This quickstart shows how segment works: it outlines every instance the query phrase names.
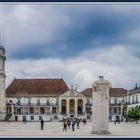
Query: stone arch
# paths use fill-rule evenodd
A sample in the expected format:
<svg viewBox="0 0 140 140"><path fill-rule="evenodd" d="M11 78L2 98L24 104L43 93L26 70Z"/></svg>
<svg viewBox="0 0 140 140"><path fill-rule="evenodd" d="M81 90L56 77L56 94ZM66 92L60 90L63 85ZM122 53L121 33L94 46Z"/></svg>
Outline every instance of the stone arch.
<svg viewBox="0 0 140 140"><path fill-rule="evenodd" d="M77 109L79 110L77 110L78 114L82 114L83 112L83 99L78 99L77 105Z"/></svg>
<svg viewBox="0 0 140 140"><path fill-rule="evenodd" d="M69 102L69 108L70 114L75 114L75 100L74 99L70 99Z"/></svg>
<svg viewBox="0 0 140 140"><path fill-rule="evenodd" d="M62 99L61 102L61 108L62 114L67 114L67 103L66 99Z"/></svg>
<svg viewBox="0 0 140 140"><path fill-rule="evenodd" d="M34 107L30 107L29 110L30 114L34 114Z"/></svg>
<svg viewBox="0 0 140 140"><path fill-rule="evenodd" d="M45 112L45 107L40 107L40 114L44 114Z"/></svg>

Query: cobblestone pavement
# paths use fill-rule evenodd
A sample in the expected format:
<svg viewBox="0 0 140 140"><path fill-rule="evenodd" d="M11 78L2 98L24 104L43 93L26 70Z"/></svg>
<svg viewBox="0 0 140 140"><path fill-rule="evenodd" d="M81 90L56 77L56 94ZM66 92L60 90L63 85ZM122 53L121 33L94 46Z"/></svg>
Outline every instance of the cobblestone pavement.
<svg viewBox="0 0 140 140"><path fill-rule="evenodd" d="M45 122L44 129L45 130L40 130L40 122L28 122L25 124L21 122L0 122L0 137L6 136L9 137L19 136L24 137L29 137L27 136L36 137L64 137L96 137L97 135L90 134L91 130L91 122L86 122L88 123L84 126L81 122L80 125L80 129L77 129L75 126L75 131L73 131L70 129L66 130L68 131L63 131L63 126L62 122ZM101 137L104 136L110 137L111 136L118 136L116 137L123 136L140 136L140 124L130 123L126 123L124 122L120 124L115 124L111 122L109 125L109 127L111 134L109 135L100 135Z"/></svg>

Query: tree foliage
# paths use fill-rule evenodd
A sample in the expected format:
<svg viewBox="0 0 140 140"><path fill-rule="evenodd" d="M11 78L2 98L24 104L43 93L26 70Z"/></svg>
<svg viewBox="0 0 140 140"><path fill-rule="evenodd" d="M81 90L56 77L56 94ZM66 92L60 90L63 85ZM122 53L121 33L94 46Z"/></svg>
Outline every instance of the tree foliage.
<svg viewBox="0 0 140 140"><path fill-rule="evenodd" d="M136 122L137 123L140 118L140 106L135 106L137 107L131 108L128 112L128 117L135 120Z"/></svg>

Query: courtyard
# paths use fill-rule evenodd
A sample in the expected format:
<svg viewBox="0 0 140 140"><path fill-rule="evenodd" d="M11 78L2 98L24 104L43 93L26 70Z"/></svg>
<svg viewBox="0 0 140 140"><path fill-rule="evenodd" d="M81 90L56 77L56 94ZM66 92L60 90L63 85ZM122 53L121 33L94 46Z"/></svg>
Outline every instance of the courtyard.
<svg viewBox="0 0 140 140"><path fill-rule="evenodd" d="M133 136L139 137L140 135L140 124L130 123L121 122L120 124L116 124L116 125L112 122L110 122L109 127L111 134L109 135L101 135L99 136L90 134L91 130L91 122L87 122L87 123L84 127L83 123L80 123L80 129L77 129L76 125L75 127L75 131L72 131L72 129L68 129L67 131L63 131L63 123L61 122L45 122L44 125L44 130L40 130L40 122L28 122L25 124L22 122L0 122L0 137L100 137L100 136L102 137L107 136L107 137L111 136L115 136L117 137L121 136L126 137L124 136L135 137Z"/></svg>

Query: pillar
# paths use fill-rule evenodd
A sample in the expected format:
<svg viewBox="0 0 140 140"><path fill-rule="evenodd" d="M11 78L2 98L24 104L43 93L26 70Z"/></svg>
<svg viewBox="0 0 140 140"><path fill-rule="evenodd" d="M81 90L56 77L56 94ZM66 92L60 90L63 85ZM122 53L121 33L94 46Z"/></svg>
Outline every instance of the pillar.
<svg viewBox="0 0 140 140"><path fill-rule="evenodd" d="M66 99L67 102L66 107L66 114L69 115L70 113L69 100L70 99Z"/></svg>
<svg viewBox="0 0 140 140"><path fill-rule="evenodd" d="M77 113L78 111L78 106L77 101L79 100L75 99L75 115L79 114Z"/></svg>
<svg viewBox="0 0 140 140"><path fill-rule="evenodd" d="M86 104L85 99L81 99L83 100L83 113L85 113L85 108L86 110L85 106L85 102Z"/></svg>
<svg viewBox="0 0 140 140"><path fill-rule="evenodd" d="M61 104L62 100L63 99L59 98L59 113L63 112L62 111L61 108Z"/></svg>
<svg viewBox="0 0 140 140"><path fill-rule="evenodd" d="M111 88L111 83L103 78L103 76L99 76L99 79L93 83L92 87L93 87L92 95L93 99L92 110L93 114L92 112L92 132L90 133L95 134L107 134L111 133L109 131L109 88Z"/></svg>

